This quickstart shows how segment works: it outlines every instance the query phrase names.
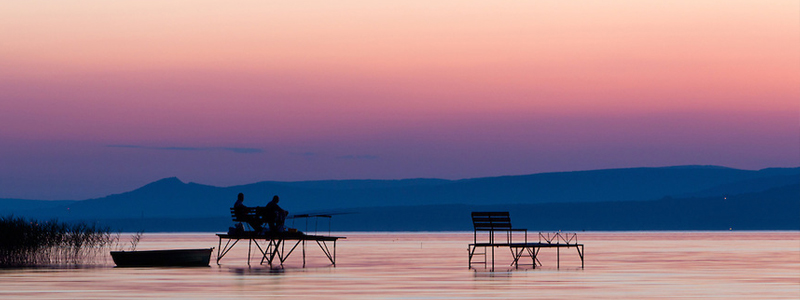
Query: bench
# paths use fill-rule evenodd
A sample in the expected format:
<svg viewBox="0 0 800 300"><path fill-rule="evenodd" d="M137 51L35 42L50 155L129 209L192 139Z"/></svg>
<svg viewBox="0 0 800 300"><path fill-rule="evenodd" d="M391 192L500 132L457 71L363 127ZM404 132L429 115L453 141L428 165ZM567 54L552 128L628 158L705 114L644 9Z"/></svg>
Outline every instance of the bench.
<svg viewBox="0 0 800 300"><path fill-rule="evenodd" d="M471 214L474 230L473 239L473 243L468 245L469 253L469 267L473 265L472 258L476 255L484 255L484 262L475 262L486 265L487 261L487 255L486 248L491 248L492 263L494 266L494 247L509 247L513 244L514 232L520 232L524 234L524 244L527 244L527 229L517 228L512 228L509 212L472 212ZM478 241L479 232L484 232L488 233L488 237L484 240ZM497 233L505 234L505 239L498 240L496 237ZM484 248L484 252L475 252L478 247Z"/></svg>
<svg viewBox="0 0 800 300"><path fill-rule="evenodd" d="M257 211L260 207L242 207L238 209L233 207L230 208L231 217L233 222L243 223L247 225L251 230L256 230L250 226L249 221L254 220L259 220L259 215L258 217ZM236 214L238 210L240 213Z"/></svg>
<svg viewBox="0 0 800 300"><path fill-rule="evenodd" d="M513 232L524 232L524 242L527 242L527 229L516 228L512 228L509 212L472 212L472 220L474 228L474 239L473 244L479 245L484 244L493 245L503 245L497 243L495 239L495 234L499 232L506 233L506 240L505 244L509 244L513 243ZM488 243L478 243L477 239L478 235L478 232L488 232Z"/></svg>

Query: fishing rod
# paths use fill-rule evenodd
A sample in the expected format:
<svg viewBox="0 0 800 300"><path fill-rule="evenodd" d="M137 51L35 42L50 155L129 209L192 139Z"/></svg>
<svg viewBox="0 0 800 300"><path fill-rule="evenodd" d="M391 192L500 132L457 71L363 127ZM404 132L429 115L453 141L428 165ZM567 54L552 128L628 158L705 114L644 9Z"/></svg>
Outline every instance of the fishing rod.
<svg viewBox="0 0 800 300"><path fill-rule="evenodd" d="M306 220L305 225L305 231L308 232L308 218L315 218L314 234L317 234L318 230L318 222L319 218L328 218L328 235L332 234L331 233L331 222L332 216L337 215L354 214L357 212L343 211L335 211L331 212L313 212L307 213L290 215L285 218L289 219L293 219L292 226L295 226L294 220L302 218Z"/></svg>

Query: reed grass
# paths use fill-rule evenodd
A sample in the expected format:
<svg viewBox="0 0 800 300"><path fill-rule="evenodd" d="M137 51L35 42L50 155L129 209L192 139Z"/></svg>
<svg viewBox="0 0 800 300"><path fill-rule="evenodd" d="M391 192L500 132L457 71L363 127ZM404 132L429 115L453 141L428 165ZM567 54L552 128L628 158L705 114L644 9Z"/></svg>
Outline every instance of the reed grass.
<svg viewBox="0 0 800 300"><path fill-rule="evenodd" d="M10 216L0 218L0 268L19 267L83 265L93 263L97 257L106 253L109 248L118 244L119 238L119 233L112 233L109 228L95 225L91 225L84 222L72 223L60 222L53 220L42 222L36 220Z"/></svg>

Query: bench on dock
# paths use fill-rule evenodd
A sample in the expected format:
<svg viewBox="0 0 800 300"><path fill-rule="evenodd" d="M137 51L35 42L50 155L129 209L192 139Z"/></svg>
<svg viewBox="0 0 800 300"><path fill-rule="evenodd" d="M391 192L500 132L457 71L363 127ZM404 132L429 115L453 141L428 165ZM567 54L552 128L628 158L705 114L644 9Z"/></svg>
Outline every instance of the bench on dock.
<svg viewBox="0 0 800 300"><path fill-rule="evenodd" d="M261 254L261 264L266 262L271 266L275 263L283 264L298 246L302 246L303 266L305 268L306 260L306 255L305 246L307 241L317 242L316 243L329 260L334 267L336 263L336 241L339 239L346 239L346 237L330 236L330 230L328 235L310 235L298 231L290 232L268 232L265 234L253 231L244 231L246 232L231 234L216 234L219 238L217 258L217 265L220 261L240 240L248 240L248 265L250 265L251 249L254 243ZM238 209L239 214L235 208L230 208L232 221L245 223L252 218L257 218L257 211L262 207L244 207ZM331 217L328 215L313 215L305 214L292 216L292 218ZM285 241L295 241L294 245L289 245L288 252ZM220 242L225 239L227 243L223 246ZM332 247L328 247L327 242L332 242Z"/></svg>
<svg viewBox="0 0 800 300"><path fill-rule="evenodd" d="M257 207L242 207L238 208L230 207L231 217L234 222L247 222L248 218L257 218L256 211Z"/></svg>
<svg viewBox="0 0 800 300"><path fill-rule="evenodd" d="M506 244L509 244L513 242L513 232L524 232L524 241L527 242L527 229L516 228L512 228L509 212L472 212L472 218L474 229L474 238L473 245L483 245L488 246L497 244L495 237L498 232L506 234ZM488 243L478 243L477 238L479 232L488 232Z"/></svg>
<svg viewBox="0 0 800 300"><path fill-rule="evenodd" d="M541 248L557 248L558 264L560 268L560 248L576 248L581 259L581 265L583 269L583 244L577 244L577 234L570 235L559 233L547 234L539 233L539 242L528 242L528 229L512 228L509 212L471 212L474 230L473 243L468 245L469 257L469 268L474 264L487 264L489 254L487 250L491 251L492 270L494 268L495 254L494 248L503 247L509 248L513 259L511 265L518 268L521 256L530 257L533 268L541 264L537 258L538 253ZM473 262L473 257L481 254L484 258L483 262ZM523 237L521 242L518 236L516 243L514 239L517 232ZM497 234L505 235L505 238L498 239ZM476 248L482 248L484 252L476 252ZM482 239L479 241L479 234Z"/></svg>
<svg viewBox="0 0 800 300"><path fill-rule="evenodd" d="M253 229L249 224L249 220L255 220L259 219L257 212L258 207L243 207L237 208L231 207L230 209L231 217L233 222L241 223L245 224L249 228Z"/></svg>

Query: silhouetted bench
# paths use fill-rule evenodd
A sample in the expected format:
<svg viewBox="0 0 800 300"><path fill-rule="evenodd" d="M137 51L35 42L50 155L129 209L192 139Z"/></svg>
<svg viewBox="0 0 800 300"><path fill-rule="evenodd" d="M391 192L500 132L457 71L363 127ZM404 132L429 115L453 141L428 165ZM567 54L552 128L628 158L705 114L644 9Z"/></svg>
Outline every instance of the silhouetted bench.
<svg viewBox="0 0 800 300"><path fill-rule="evenodd" d="M258 219L257 212L258 207L243 207L238 209L231 207L230 209L232 221L237 222L243 223L252 229L248 222L253 219ZM237 215L237 210L239 212Z"/></svg>
<svg viewBox="0 0 800 300"><path fill-rule="evenodd" d="M474 240L472 246L484 247L491 246L506 246L513 243L513 232L524 232L524 242L527 243L527 229L513 228L511 224L509 212L472 212L472 218L474 229ZM478 232L489 232L487 242L478 243ZM502 240L498 242L495 237L497 232L506 234L506 238L504 242Z"/></svg>
<svg viewBox="0 0 800 300"><path fill-rule="evenodd" d="M516 228L512 228L509 212L472 212L471 216L474 228L473 243L468 246L469 250L469 267L473 265L472 258L476 255L484 255L484 262L475 262L486 265L487 261L487 255L486 248L490 248L492 257L492 268L494 268L494 247L508 247L512 251L512 255L516 257L512 247L514 232L520 232L524 233L524 244L527 244L527 229ZM488 236L486 240L478 241L479 232L487 232ZM498 241L496 238L497 233L504 233L507 237ZM484 249L484 252L475 252L479 247Z"/></svg>

